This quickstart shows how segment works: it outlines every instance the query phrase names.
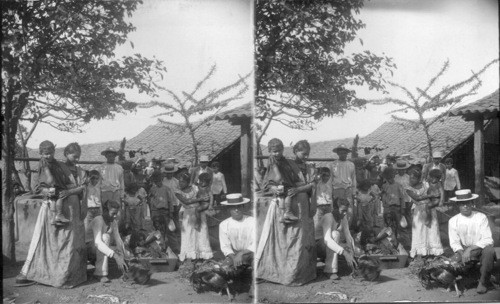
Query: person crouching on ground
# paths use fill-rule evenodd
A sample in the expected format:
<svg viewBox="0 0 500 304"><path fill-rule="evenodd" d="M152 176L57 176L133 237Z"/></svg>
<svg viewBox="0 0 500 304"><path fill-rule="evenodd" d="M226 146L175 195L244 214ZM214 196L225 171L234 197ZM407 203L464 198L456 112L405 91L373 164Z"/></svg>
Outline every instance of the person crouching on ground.
<svg viewBox="0 0 500 304"><path fill-rule="evenodd" d="M450 198L450 200L457 203L460 213L451 218L448 223L448 230L450 246L454 252L460 254L463 263L467 263L471 261L480 261L481 265L480 271L481 275L476 291L480 294L487 292L487 288L491 284L490 279L493 268L495 255L493 244L492 234L487 217L482 213L471 210L474 206L474 200L479 196L476 194L472 194L469 189L463 189L455 192L456 197Z"/></svg>
<svg viewBox="0 0 500 304"><path fill-rule="evenodd" d="M355 246L354 241L350 233L348 224L347 213L349 202L347 199L337 199L338 210L334 210L330 213L326 214L320 221L323 232L323 239L324 243L320 244L317 243L317 249L319 254L322 251L326 251L326 257L324 271L325 274L330 274L330 280L339 280L338 271L338 255L343 255L352 271L357 265L353 255Z"/></svg>
<svg viewBox="0 0 500 304"><path fill-rule="evenodd" d="M243 214L246 205L250 200L247 198L243 198L241 194L228 194L226 197L226 201L221 202L221 206L227 206L231 216L220 223L219 228L219 239L221 250L226 258L224 264L238 267L242 265L252 265L255 249L254 235L255 229L255 221L254 217Z"/></svg>
<svg viewBox="0 0 500 304"><path fill-rule="evenodd" d="M102 215L97 216L92 220L91 225L94 237L94 244L90 243L90 250L96 254L96 262L94 276L99 279L103 283L107 283L111 281L108 278L108 258L114 258L120 270L124 273L129 269L124 259L125 255L125 250L123 242L119 234L116 218L120 210L120 204L115 201L106 201L102 206L103 208ZM114 239L116 246L116 251L110 248L111 239Z"/></svg>

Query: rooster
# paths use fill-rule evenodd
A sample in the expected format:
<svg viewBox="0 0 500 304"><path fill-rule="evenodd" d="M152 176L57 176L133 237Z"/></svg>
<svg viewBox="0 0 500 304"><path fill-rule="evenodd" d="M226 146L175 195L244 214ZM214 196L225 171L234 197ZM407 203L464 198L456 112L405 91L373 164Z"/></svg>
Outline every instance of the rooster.
<svg viewBox="0 0 500 304"><path fill-rule="evenodd" d="M148 263L142 263L137 260L131 260L128 264L128 270L123 274L122 279L125 282L134 283L144 285L148 283L151 277L151 273L150 266Z"/></svg>
<svg viewBox="0 0 500 304"><path fill-rule="evenodd" d="M428 261L427 260L421 269L418 274L419 279L422 285L427 289L440 286L446 287L447 291L451 291L451 286L455 287L457 297L461 297L461 293L458 287L457 281L461 279L464 274L471 270L472 264L465 264L461 262L461 257L457 256L450 258L440 256Z"/></svg>
<svg viewBox="0 0 500 304"><path fill-rule="evenodd" d="M358 258L358 267L353 273L353 277L361 277L365 280L370 281L374 281L378 279L381 272L380 263L379 259L371 258L365 255Z"/></svg>
<svg viewBox="0 0 500 304"><path fill-rule="evenodd" d="M230 290L231 284L243 274L247 266L235 267L225 262L219 263L211 260L210 263L205 263L201 265L195 265L192 273L190 277L190 282L194 290L198 293L209 291L213 291L218 292L222 297L222 292L226 290L229 300L232 302L233 296Z"/></svg>

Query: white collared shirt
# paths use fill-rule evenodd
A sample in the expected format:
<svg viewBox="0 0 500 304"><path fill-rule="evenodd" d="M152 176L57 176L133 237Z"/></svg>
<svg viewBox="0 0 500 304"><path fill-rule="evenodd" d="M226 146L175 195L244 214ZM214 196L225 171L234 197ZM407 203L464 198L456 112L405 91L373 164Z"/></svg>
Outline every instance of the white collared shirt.
<svg viewBox="0 0 500 304"><path fill-rule="evenodd" d="M483 248L489 245L493 245L492 233L489 225L488 218L481 212L472 211L471 215L467 217L459 213L450 219L448 225L448 229L450 246L454 252L465 249L463 248L474 245Z"/></svg>
<svg viewBox="0 0 500 304"><path fill-rule="evenodd" d="M236 221L230 217L219 224L219 238L221 250L225 256L236 253L236 252L247 249L255 253L254 231L255 233L255 221L254 217L244 215L242 221Z"/></svg>

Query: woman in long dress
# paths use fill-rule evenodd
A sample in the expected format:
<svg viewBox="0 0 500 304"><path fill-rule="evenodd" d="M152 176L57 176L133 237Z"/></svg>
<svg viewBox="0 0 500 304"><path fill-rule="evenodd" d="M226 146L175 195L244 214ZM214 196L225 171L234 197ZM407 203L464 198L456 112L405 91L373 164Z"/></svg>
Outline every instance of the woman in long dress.
<svg viewBox="0 0 500 304"><path fill-rule="evenodd" d="M412 236L410 255L413 258L418 255L422 256L433 255L440 255L444 252L439 233L439 224L437 218L437 213L435 208L430 209L425 205L430 203L427 193L428 187L427 183L421 181L421 171L414 169L409 172L410 178L410 184L406 190L412 201ZM425 225L427 214L427 212L431 212L431 221L430 225Z"/></svg>
<svg viewBox="0 0 500 304"><path fill-rule="evenodd" d="M256 255L257 271L257 278L290 286L297 286L302 285L316 278L316 259L313 216L316 209L310 204L309 193L313 185L306 183L306 178L295 161L286 159L282 156L283 144L280 139L272 139L268 145L271 157L274 157L280 173L280 178L275 177L271 168L267 171L264 181L264 189L268 195L267 199L271 200L264 224ZM272 197L279 193L279 185L286 182L294 185L286 195L292 195L292 213L300 219L292 223L282 223L284 211L282 201Z"/></svg>
<svg viewBox="0 0 500 304"><path fill-rule="evenodd" d="M71 143L64 150L66 161L57 163L71 183L67 186L67 190L62 190L61 195L66 197L63 203L63 214L70 222L63 226L56 226L52 224L55 214L54 201L46 199L41 206L26 260L20 274L15 281L21 284L32 281L60 288L72 288L86 281L87 254L86 254L84 221L87 211L86 202L81 200L81 196L85 188L82 184L85 178L84 171L76 165L80 157L81 151L80 146L76 143ZM52 186L44 183L38 183L37 192L43 195L48 195ZM39 181L45 180L41 170Z"/></svg>
<svg viewBox="0 0 500 304"><path fill-rule="evenodd" d="M201 226L199 230L195 229L196 221L196 214L195 209L204 198L196 199L198 189L195 185L190 186L190 176L186 174L182 174L179 178L179 189L175 193L177 199L181 202L182 206L179 212L179 218L181 221L181 247L179 257L180 261L184 261L186 259L209 259L213 257L213 253L210 246L208 229L205 211L201 213Z"/></svg>

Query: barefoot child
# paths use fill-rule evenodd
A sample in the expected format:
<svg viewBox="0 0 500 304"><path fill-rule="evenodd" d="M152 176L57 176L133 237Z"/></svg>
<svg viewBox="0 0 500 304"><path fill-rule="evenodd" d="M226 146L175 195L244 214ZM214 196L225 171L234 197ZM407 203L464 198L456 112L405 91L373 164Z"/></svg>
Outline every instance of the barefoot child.
<svg viewBox="0 0 500 304"><path fill-rule="evenodd" d="M151 176L151 180L153 183L149 192L150 202L151 215L153 222L156 221L161 224L163 231L160 232L164 235L167 235L167 228L170 220L173 219L173 194L167 186L162 183L162 175L160 171L154 171Z"/></svg>
<svg viewBox="0 0 500 304"><path fill-rule="evenodd" d="M198 178L199 183L198 186L198 191L196 197L201 200L196 208L195 206L196 218L195 229L199 231L201 227L201 214L208 209L213 207L213 196L211 190L211 181L210 174L206 173L201 173Z"/></svg>
<svg viewBox="0 0 500 304"><path fill-rule="evenodd" d="M405 206L405 191L403 187L399 184L395 182L396 170L392 167L388 167L383 171L382 176L385 181L382 187L382 198L384 213L390 213L392 210L396 215L398 223L399 222L403 211ZM397 236L398 231L394 231Z"/></svg>
<svg viewBox="0 0 500 304"><path fill-rule="evenodd" d="M63 225L68 223L70 221L62 214L63 206L63 201L65 197L62 197L58 194L63 190L67 190L71 182L57 162L54 157L55 151L55 145L47 140L39 144L39 151L41 158L39 164L39 173L44 172L38 176L45 176L47 180L39 182L49 185L53 185L54 191L51 198L57 198L55 201L55 208L56 214L52 224L57 225Z"/></svg>
<svg viewBox="0 0 500 304"><path fill-rule="evenodd" d="M355 198L356 198L358 211L357 212L357 227L363 231L370 231L374 229L377 213L375 204L376 194L370 191L371 189L371 184L370 180L367 179L359 181L357 190Z"/></svg>
<svg viewBox="0 0 500 304"><path fill-rule="evenodd" d="M430 209L438 206L442 206L444 201L444 190L441 182L440 182L442 175L441 171L438 169L432 169L429 173L428 183L429 187L427 191L427 195L429 196L429 204L426 204L426 209L425 211L427 214L425 221L425 225L430 226L432 218L431 214Z"/></svg>
<svg viewBox="0 0 500 304"><path fill-rule="evenodd" d="M130 227L134 231L138 231L143 228L143 222L146 214L145 209L146 205L145 202L147 194L143 188L139 188L138 184L134 182L128 185L125 190L125 194L123 199L123 203L125 212L125 223L126 227Z"/></svg>

